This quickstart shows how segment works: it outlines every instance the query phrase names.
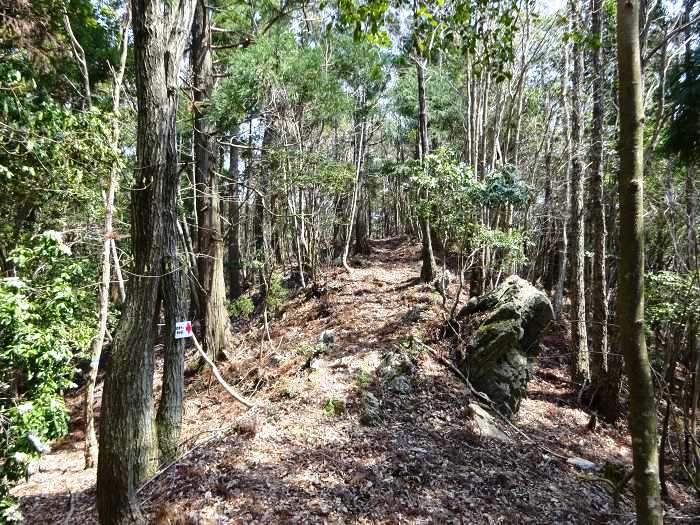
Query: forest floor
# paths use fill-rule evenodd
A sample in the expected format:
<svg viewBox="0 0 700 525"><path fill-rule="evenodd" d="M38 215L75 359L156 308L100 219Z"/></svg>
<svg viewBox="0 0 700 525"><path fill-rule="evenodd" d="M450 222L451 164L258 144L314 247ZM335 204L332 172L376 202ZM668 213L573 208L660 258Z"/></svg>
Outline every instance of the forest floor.
<svg viewBox="0 0 700 525"><path fill-rule="evenodd" d="M564 335L548 336L526 399L513 422L521 433L502 425L511 443L482 440L467 428L465 386L438 361L409 343L416 337L438 348L433 336L445 317L440 297L431 286L415 282L420 266L418 248L398 238L372 242L372 255L349 275L339 267L325 272L318 287L306 289L287 299L269 323L269 336L261 322L240 329L230 365L222 366L224 376L255 401L255 407L246 413L207 372L188 378L184 430L186 455L143 486L138 495L151 522L161 524L292 523L634 523L629 487L617 506L606 483L568 463L564 458L581 457L602 466L606 461L630 466L631 456L624 422L614 426L599 423L593 432L587 428L591 415L576 405L576 393L566 379ZM71 433L42 458L37 473L12 491L20 500L27 523L95 524L95 469L83 470L81 391L68 401L72 408ZM673 480L669 484L673 504L667 508L667 522L697 522L698 504ZM412 364L402 370L408 380L399 390L385 380L382 371L401 354L410 356ZM364 426L359 419L362 392L371 392L380 402L380 421L374 426ZM323 330L333 330L336 341L327 347L316 345Z"/></svg>

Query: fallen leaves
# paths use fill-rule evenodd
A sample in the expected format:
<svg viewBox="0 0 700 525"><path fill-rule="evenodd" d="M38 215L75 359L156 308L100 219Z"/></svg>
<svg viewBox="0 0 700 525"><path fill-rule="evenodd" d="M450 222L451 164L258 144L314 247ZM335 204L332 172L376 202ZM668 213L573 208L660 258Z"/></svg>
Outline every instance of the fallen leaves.
<svg viewBox="0 0 700 525"><path fill-rule="evenodd" d="M139 496L151 522L163 524L341 523L629 523L632 508L625 502L616 510L606 488L577 478L574 467L526 442L508 427L501 428L512 443L473 438L463 386L436 361L418 352L409 360L399 345L413 333L433 329L441 310L424 286L414 283L419 271L415 247L398 241L374 242L369 268L357 268L350 275L334 268L324 275L323 284L309 294L298 294L285 305L285 318L271 320L272 344L260 344L265 332L254 326L239 333L238 362L221 368L227 380L247 393L255 390L256 414L231 426L243 412L218 384L200 385L193 377L187 394L184 436L190 446L212 436L220 436L198 448L147 486ZM628 444L621 430L599 423L596 432L584 432L590 416L566 402L569 392L558 367L553 365L537 375L514 423L536 441L561 453L599 463L629 461ZM15 491L30 522L62 523L70 492L75 494L72 523L86 525L97 522L94 506L94 471L82 471L82 443L76 438L42 459L42 471ZM333 330L336 340L320 358L327 365L300 370L306 358L296 352L300 343L314 344L323 330ZM401 319L415 300L423 304L426 319L407 324ZM323 410L324 400L341 400L345 408L329 417ZM376 411L369 426L361 424L363 398ZM394 383L386 368L401 369Z"/></svg>

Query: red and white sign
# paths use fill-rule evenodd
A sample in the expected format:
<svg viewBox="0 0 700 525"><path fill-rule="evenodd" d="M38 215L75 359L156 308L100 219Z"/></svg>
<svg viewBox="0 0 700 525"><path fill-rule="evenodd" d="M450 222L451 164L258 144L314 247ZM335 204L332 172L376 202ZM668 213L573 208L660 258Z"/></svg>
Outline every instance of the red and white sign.
<svg viewBox="0 0 700 525"><path fill-rule="evenodd" d="M183 321L181 322L176 322L175 339L187 338L192 336L192 325L190 321Z"/></svg>

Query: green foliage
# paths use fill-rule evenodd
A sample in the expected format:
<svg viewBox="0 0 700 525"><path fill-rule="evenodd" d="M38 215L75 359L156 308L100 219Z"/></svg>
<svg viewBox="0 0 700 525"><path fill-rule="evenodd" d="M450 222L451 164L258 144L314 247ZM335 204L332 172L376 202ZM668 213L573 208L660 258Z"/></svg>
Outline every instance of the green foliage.
<svg viewBox="0 0 700 525"><path fill-rule="evenodd" d="M18 502L10 497L0 497L0 523L18 523L22 521L23 517L20 511Z"/></svg>
<svg viewBox="0 0 700 525"><path fill-rule="evenodd" d="M28 1L12 1L3 3L3 22L0 26L0 49L23 49L26 53L26 61L38 70L41 86L51 89L62 102L67 102L76 96L75 86L81 84L82 78L70 47L69 38L65 30L63 19L63 5L67 8L73 32L84 50L91 84L98 84L110 78L107 61L114 58L118 41L119 12L123 12L121 0L32 0Z"/></svg>
<svg viewBox="0 0 700 525"><path fill-rule="evenodd" d="M273 273L266 289L265 300L268 310L273 312L277 310L282 303L286 300L289 295L289 291L284 282L282 275L277 273Z"/></svg>
<svg viewBox="0 0 700 525"><path fill-rule="evenodd" d="M23 52L0 52L0 136L0 191L4 197L0 201L0 215L5 218L0 227L0 246L11 249L19 245L23 238L47 229L61 230L68 225L96 222L102 211L102 199L100 193L100 182L105 179L111 167L119 161L111 145L111 120L96 109L89 112L76 112L56 101L39 86L27 64Z"/></svg>
<svg viewBox="0 0 700 525"><path fill-rule="evenodd" d="M526 204L532 194L530 188L519 179L517 171L513 165L505 165L499 169L494 170L487 175L484 180L483 186L480 190L480 199L483 204L489 207L508 204L517 206Z"/></svg>
<svg viewBox="0 0 700 525"><path fill-rule="evenodd" d="M322 155L311 152L300 153L286 150L282 150L277 154L289 162L290 168L287 183L296 185L305 189L317 188L331 194L337 194L349 191L353 184L355 167L350 163L331 160Z"/></svg>
<svg viewBox="0 0 700 525"><path fill-rule="evenodd" d="M346 407L345 403L343 400L331 397L325 400L322 405L322 410L325 415L329 417L337 417L343 415L345 411Z"/></svg>
<svg viewBox="0 0 700 525"><path fill-rule="evenodd" d="M319 355L326 351L326 346L322 343L311 343L303 342L297 346L296 351L297 354L304 357L308 357L314 355Z"/></svg>
<svg viewBox="0 0 700 525"><path fill-rule="evenodd" d="M76 358L81 357L88 346L94 331L94 315L90 313L91 297L84 285L86 280L95 278L87 274L85 266L71 257L71 253L57 232L47 232L34 238L31 245L15 249L11 256L17 276L0 280L0 421L3 435L0 450L3 461L0 473L0 489L23 475L28 461L38 453L36 442L58 438L67 432L66 410L61 396L63 391L76 386L72 383Z"/></svg>
<svg viewBox="0 0 700 525"><path fill-rule="evenodd" d="M228 307L228 314L232 317L245 317L251 315L255 309L255 305L250 297L246 295L242 295L233 301L229 302Z"/></svg>
<svg viewBox="0 0 700 525"><path fill-rule="evenodd" d="M674 116L669 121L665 142L665 146L668 152L678 154L687 162L694 162L700 159L700 47L693 50L690 54L688 62L683 61L670 72L670 114Z"/></svg>
<svg viewBox="0 0 700 525"><path fill-rule="evenodd" d="M430 134L440 143L457 149L462 144L457 142L463 135L463 121L465 110L463 102L463 95L457 87L463 85L464 81L461 75L462 64L458 62L453 68L445 64L440 67L427 67L426 93ZM403 143L415 143L418 123L417 81L415 71L407 68L397 78L390 88L389 97L394 118L388 122L388 133Z"/></svg>
<svg viewBox="0 0 700 525"><path fill-rule="evenodd" d="M491 71L495 80L500 81L510 77L510 72L506 67L513 59L513 41L517 28L518 1L514 0L459 0L451 3L440 0L420 0L416 2L403 0L341 0L337 6L337 16L335 23L339 30L352 29L354 40L365 40L372 43L386 46L390 44L389 30L400 26L398 12L412 10L410 35L404 35L404 52L413 49L426 58L435 51L457 50L472 57L472 64L477 74L485 70Z"/></svg>
<svg viewBox="0 0 700 525"><path fill-rule="evenodd" d="M304 115L313 123L335 118L344 113L351 107L350 99L342 88L334 61L328 61L323 46L300 45L295 34L291 31L267 35L245 50L227 56L226 70L229 74L216 91L212 103L212 117L224 127L229 127L241 121L247 115L261 113L271 94L275 95L285 107L304 109Z"/></svg>
<svg viewBox="0 0 700 525"><path fill-rule="evenodd" d="M372 376L365 370L361 368L358 368L353 375L353 378L358 388L362 388L369 384L372 380Z"/></svg>
<svg viewBox="0 0 700 525"><path fill-rule="evenodd" d="M526 237L525 233L515 229L510 231L506 231L495 228L489 228L483 225L479 225L474 227L473 237L471 239L472 246L487 247L493 250L499 250L500 257L496 260L494 269L506 271L516 265L525 263L527 259L525 255Z"/></svg>
<svg viewBox="0 0 700 525"><path fill-rule="evenodd" d="M662 271L646 275L645 282L646 286L645 317L650 326L664 324L673 327L683 327L691 317L700 318L700 273L681 274L670 271Z"/></svg>
<svg viewBox="0 0 700 525"><path fill-rule="evenodd" d="M505 213L508 206L522 206L530 199L531 191L519 178L515 168L509 165L493 171L481 180L475 177L470 167L458 161L451 152L441 148L426 156L423 166L416 162L412 164L411 183L420 189L419 194L428 196L420 199L418 206L419 215L428 214L437 231L450 241L469 244L471 250L488 247L499 252L498 262L504 269L510 265L524 262L525 237L523 233L514 229L506 230L499 227L499 220L491 221L491 226L483 225L480 219L482 209L497 219L500 213Z"/></svg>

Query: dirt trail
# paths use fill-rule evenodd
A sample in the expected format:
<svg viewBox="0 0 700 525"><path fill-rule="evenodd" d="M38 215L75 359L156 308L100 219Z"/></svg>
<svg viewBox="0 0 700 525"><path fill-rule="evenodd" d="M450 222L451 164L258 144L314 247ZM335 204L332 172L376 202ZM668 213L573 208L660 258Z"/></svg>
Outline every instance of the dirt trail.
<svg viewBox="0 0 700 525"><path fill-rule="evenodd" d="M513 444L481 441L465 427L465 396L463 386L428 355L410 349L411 335L426 339L442 317L439 296L427 285L414 282L419 272L418 249L395 239L374 242L367 267L355 269L350 276L337 268L326 273L315 294L304 292L286 302L271 324L271 343L261 344L266 332L259 326L242 331L237 359L242 364L226 368L225 375L250 394L255 389L256 408L246 416L217 384L203 376L188 382L185 430L189 445L201 444L142 490L139 496L153 523L626 523L632 519L628 501L616 510L603 484L585 479L576 469L503 427L512 436ZM629 462L628 448L619 428L601 425L595 433L586 433L587 413L570 406L571 396L556 359L545 359L515 423L542 443L566 456L580 456L600 463L605 459ZM28 482L16 488L29 523L63 523L67 512L73 511L67 523L94 524L94 470L82 470L82 442L77 431L42 460L40 471ZM379 425L366 427L359 422L362 391L370 392L381 402ZM414 360L400 370L409 385L402 392L385 379L386 362L400 362L403 354ZM332 330L336 341L326 348L316 344L323 330ZM249 432L254 417L256 433Z"/></svg>

